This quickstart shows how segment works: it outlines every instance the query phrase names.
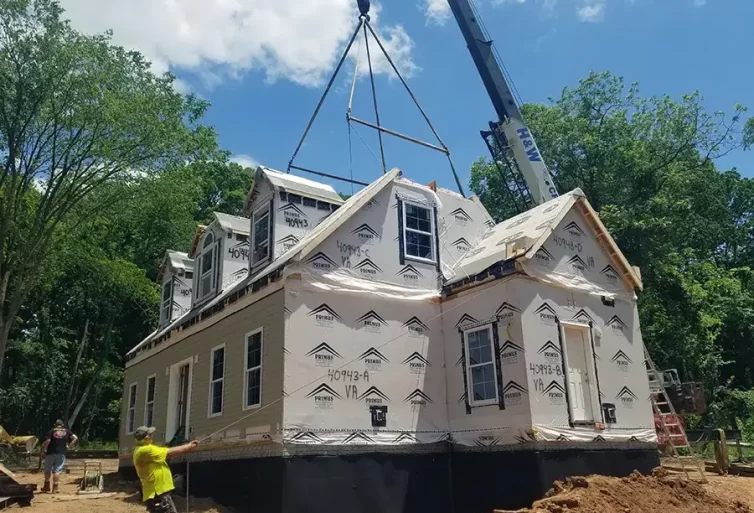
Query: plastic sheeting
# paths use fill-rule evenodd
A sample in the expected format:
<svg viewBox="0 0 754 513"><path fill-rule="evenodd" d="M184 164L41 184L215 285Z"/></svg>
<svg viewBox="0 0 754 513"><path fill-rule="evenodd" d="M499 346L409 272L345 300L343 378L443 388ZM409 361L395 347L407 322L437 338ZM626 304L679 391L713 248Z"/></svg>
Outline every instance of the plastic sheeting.
<svg viewBox="0 0 754 513"><path fill-rule="evenodd" d="M521 260L519 263L523 271L528 275L544 283L555 286L583 292L584 293L603 297L610 299L621 298L625 300L634 300L637 298L636 294L622 287L613 287L609 288L593 282L581 275L544 268L535 262Z"/></svg>
<svg viewBox="0 0 754 513"><path fill-rule="evenodd" d="M426 301L439 298L441 295L438 289L413 289L389 283L367 280L359 277L356 270L340 268L334 271L325 273L313 273L309 268L296 265L290 265L285 270L284 275L299 274L309 287L323 291L336 293L367 294L371 297L379 297L389 299L417 301Z"/></svg>

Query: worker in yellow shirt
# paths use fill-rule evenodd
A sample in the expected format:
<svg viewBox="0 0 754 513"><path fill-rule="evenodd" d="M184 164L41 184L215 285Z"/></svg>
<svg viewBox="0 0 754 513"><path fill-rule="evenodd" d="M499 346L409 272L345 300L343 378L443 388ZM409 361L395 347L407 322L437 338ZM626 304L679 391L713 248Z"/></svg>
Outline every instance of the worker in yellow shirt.
<svg viewBox="0 0 754 513"><path fill-rule="evenodd" d="M153 435L157 429L153 427L142 426L136 429L134 433L137 445L133 455L133 462L142 487L142 498L149 513L177 513L171 494L174 488L171 470L167 463L167 459L190 452L198 445L197 441L171 448L159 447L153 444Z"/></svg>

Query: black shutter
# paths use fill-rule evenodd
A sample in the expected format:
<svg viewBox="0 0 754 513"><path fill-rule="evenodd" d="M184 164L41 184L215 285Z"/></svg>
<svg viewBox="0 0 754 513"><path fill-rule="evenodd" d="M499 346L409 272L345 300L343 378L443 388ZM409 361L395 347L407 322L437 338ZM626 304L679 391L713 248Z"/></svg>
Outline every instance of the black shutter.
<svg viewBox="0 0 754 513"><path fill-rule="evenodd" d="M436 262L436 269L438 273L441 273L440 248L439 235L438 214L436 205L433 209L434 223L435 249L436 255L435 254Z"/></svg>
<svg viewBox="0 0 754 513"><path fill-rule="evenodd" d="M216 244L214 260L215 268L213 271L215 274L215 283L214 294L222 290L222 285L221 281L222 277L221 271L222 273L223 256L221 252L223 244L222 240L219 236Z"/></svg>
<svg viewBox="0 0 754 513"><path fill-rule="evenodd" d="M403 201L399 198L397 198L398 225L399 256L399 261L401 266L405 265L405 256L404 237L403 214Z"/></svg>
<svg viewBox="0 0 754 513"><path fill-rule="evenodd" d="M569 391L568 374L565 361L565 347L562 334L561 323L559 317L555 316L557 325L559 346L561 354L561 364L563 371L563 381L569 425L574 427L571 410L571 403Z"/></svg>
<svg viewBox="0 0 754 513"><path fill-rule="evenodd" d="M505 410L504 396L503 387L504 389L502 371L500 357L500 347L498 329L497 323L496 322L492 324L493 341L494 347L494 353L496 373L496 381L498 393L498 402L500 410Z"/></svg>
<svg viewBox="0 0 754 513"><path fill-rule="evenodd" d="M274 240L274 220L273 216L274 212L274 196L270 201L268 219L269 224L268 257L269 261L271 261L275 258L274 251L276 246ZM249 251L250 273L251 271L251 247L250 245ZM251 236L248 238L251 239Z"/></svg>
<svg viewBox="0 0 754 513"><path fill-rule="evenodd" d="M593 323L591 320L589 323L589 336L593 354L593 359L595 376L597 392L598 402L600 405L600 417L604 425L605 422L604 415L604 411L602 407L601 392L600 388L599 373L597 361L597 357L595 348L593 330Z"/></svg>
<svg viewBox="0 0 754 513"><path fill-rule="evenodd" d="M463 331L459 329L461 340L461 361L463 377L464 391L464 398L466 413L471 415L471 410L469 398L468 378L467 373L466 364L465 343L465 339Z"/></svg>

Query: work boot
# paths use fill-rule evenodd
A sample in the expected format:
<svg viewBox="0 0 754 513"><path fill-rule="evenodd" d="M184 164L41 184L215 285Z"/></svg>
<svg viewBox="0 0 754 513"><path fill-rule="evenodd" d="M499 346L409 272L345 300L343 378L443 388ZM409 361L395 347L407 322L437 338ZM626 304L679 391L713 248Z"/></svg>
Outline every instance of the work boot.
<svg viewBox="0 0 754 513"><path fill-rule="evenodd" d="M59 486L58 484L54 484L52 488L52 493L54 494L58 494L59 492Z"/></svg>
<svg viewBox="0 0 754 513"><path fill-rule="evenodd" d="M49 481L45 481L45 482L41 490L42 493L46 493L51 491L50 485Z"/></svg>

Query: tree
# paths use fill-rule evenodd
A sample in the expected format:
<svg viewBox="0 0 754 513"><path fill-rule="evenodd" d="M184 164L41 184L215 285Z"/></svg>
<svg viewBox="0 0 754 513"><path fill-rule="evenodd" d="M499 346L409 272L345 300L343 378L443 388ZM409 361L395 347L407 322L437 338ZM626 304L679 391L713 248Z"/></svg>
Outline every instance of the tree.
<svg viewBox="0 0 754 513"><path fill-rule="evenodd" d="M175 91L171 74L157 76L151 72L149 63L138 53L111 44L110 34L90 36L75 31L63 17L63 11L57 0L0 0L0 185L0 373L2 369L9 334L18 313L33 286L42 261L53 245L60 225L81 202L110 182L136 183L172 164L205 159L215 151L216 137L214 130L198 123L208 105L192 96L183 96ZM115 197L99 196L100 203L89 205L94 212L113 202Z"/></svg>
<svg viewBox="0 0 754 513"><path fill-rule="evenodd" d="M156 327L160 292L154 280L166 249L186 251L198 223L212 216L213 209L235 208L227 200L208 205L209 190L217 198L245 198L252 175L224 162L215 162L208 178L202 165L172 167L155 176L149 176L135 184L130 181L111 181L89 195L67 216L56 232L56 242L42 262L39 279L19 312L9 341L5 372L0 378L0 404L3 408L2 424L12 432L41 434L56 417L67 418L84 441L100 440L111 441L117 439L123 383L123 356ZM93 206L110 197L122 198L109 208L92 213Z"/></svg>

